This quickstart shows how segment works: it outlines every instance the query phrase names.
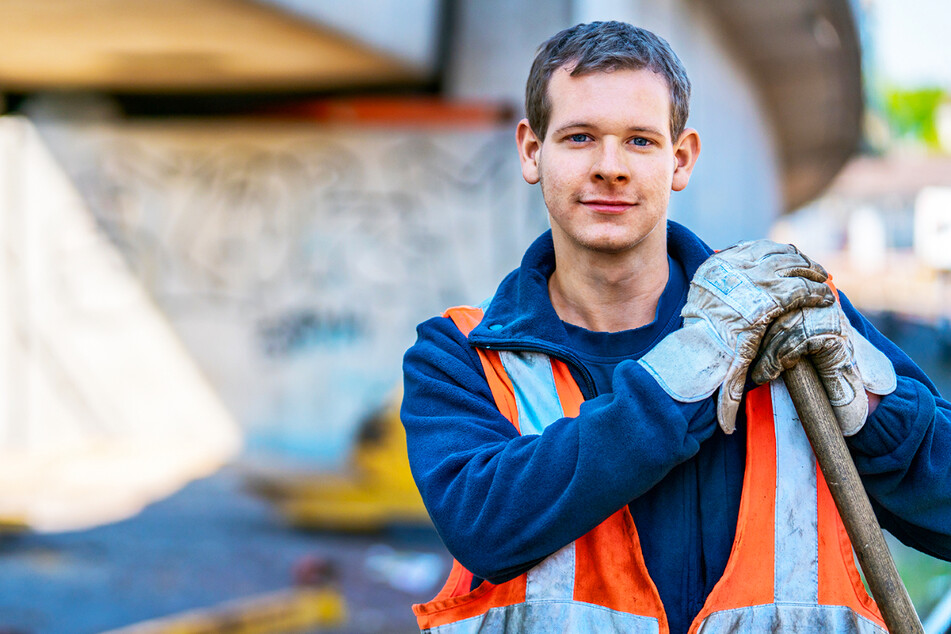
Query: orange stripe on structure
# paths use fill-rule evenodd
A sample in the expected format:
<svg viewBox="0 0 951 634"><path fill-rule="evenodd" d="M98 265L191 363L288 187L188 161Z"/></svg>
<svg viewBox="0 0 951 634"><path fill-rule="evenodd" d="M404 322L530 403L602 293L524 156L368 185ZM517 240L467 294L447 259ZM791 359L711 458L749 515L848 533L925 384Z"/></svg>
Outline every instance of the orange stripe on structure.
<svg viewBox="0 0 951 634"><path fill-rule="evenodd" d="M747 393L746 402L747 424L747 449L746 466L736 534L730 558L723 576L717 583L690 629L691 633L696 632L702 620L714 612L749 606L768 604L774 602L776 441L773 420L773 409L769 385L765 384Z"/></svg>
<svg viewBox="0 0 951 634"><path fill-rule="evenodd" d="M818 513L817 523L819 540L819 569L818 602L822 605L841 605L848 606L857 613L885 627L880 611L865 589L854 561L852 546L837 510L827 484L817 465L817 491Z"/></svg>
<svg viewBox="0 0 951 634"><path fill-rule="evenodd" d="M301 118L328 123L432 128L436 126L459 128L486 128L498 126L511 120L512 110L508 104L476 100L457 101L428 97L376 97L333 98L313 100L264 110L264 114L288 118Z"/></svg>

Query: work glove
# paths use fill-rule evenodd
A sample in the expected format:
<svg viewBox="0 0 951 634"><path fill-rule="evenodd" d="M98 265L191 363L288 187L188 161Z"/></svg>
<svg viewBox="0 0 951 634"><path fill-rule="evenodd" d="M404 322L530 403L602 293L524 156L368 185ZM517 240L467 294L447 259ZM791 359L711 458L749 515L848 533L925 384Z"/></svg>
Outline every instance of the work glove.
<svg viewBox="0 0 951 634"><path fill-rule="evenodd" d="M805 355L809 355L828 396L841 431L846 437L855 434L863 427L868 414L867 392L880 395L890 394L896 388L897 378L891 361L860 334L853 330L840 305L835 303L828 306L794 310L786 313L775 320L764 335L759 356L753 367L753 380L757 383L764 383L777 378L783 371L792 367Z"/></svg>
<svg viewBox="0 0 951 634"><path fill-rule="evenodd" d="M741 243L713 255L699 267L691 282L686 304L682 311L684 326L666 337L638 361L671 397L682 402L695 402L707 397L720 387L717 410L720 427L728 434L735 430L736 413L743 395L747 371L759 351L761 339L772 320L787 311L807 307L827 306L836 302L831 288L823 282L829 277L823 268L790 245L760 240Z"/></svg>

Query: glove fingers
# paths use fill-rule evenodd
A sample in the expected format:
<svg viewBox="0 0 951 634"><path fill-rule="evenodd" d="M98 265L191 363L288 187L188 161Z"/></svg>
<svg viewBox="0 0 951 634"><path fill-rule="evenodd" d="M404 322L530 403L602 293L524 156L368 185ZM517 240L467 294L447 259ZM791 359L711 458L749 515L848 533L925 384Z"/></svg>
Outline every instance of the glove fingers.
<svg viewBox="0 0 951 634"><path fill-rule="evenodd" d="M797 276L820 282L825 282L829 276L827 271L819 264L801 252L793 245L772 242L767 240L760 240L749 242L742 242L721 252L734 251L738 254L742 253L744 258L748 261L757 265L763 262L769 261L769 268L778 275L786 277Z"/></svg>
<svg viewBox="0 0 951 634"><path fill-rule="evenodd" d="M825 283L829 276L827 272L822 266L815 262L811 262L806 266L796 266L786 269L778 271L777 274L782 277L801 277L819 283Z"/></svg>
<svg viewBox="0 0 951 634"><path fill-rule="evenodd" d="M796 364L801 356L810 352L808 332L804 311L798 310L783 314L772 323L763 338L758 353L757 359L753 367L753 381L762 384L775 379L785 370Z"/></svg>
<svg viewBox="0 0 951 634"><path fill-rule="evenodd" d="M736 426L736 416L739 406L739 401L736 400L729 396L729 391L726 386L722 386L719 394L717 412L718 421L722 430L728 435L732 434L735 430Z"/></svg>
<svg viewBox="0 0 951 634"><path fill-rule="evenodd" d="M752 377L754 382L760 385L776 379L784 370L778 362L778 360L775 356L770 355L761 357L754 363Z"/></svg>
<svg viewBox="0 0 951 634"><path fill-rule="evenodd" d="M848 364L832 374L819 374L821 380L828 396L841 431L846 436L851 436L858 432L864 424L868 414L868 402L861 375L854 364Z"/></svg>
<svg viewBox="0 0 951 634"><path fill-rule="evenodd" d="M864 393L861 375L852 363L832 368L828 371L823 371L816 367L817 374L822 382L830 403L833 408L843 407L849 404L859 392Z"/></svg>
<svg viewBox="0 0 951 634"><path fill-rule="evenodd" d="M801 252L794 245L761 239L762 240L742 241L719 252L720 253L738 257L750 262L759 262L769 258L774 262L781 263L782 268L798 265L806 267L818 266L813 260ZM824 270L820 265L819 269Z"/></svg>
<svg viewBox="0 0 951 634"><path fill-rule="evenodd" d="M719 390L717 411L720 426L726 434L732 434L735 430L737 412L743 396L743 389L745 385L747 371L750 361L738 355L733 361Z"/></svg>
<svg viewBox="0 0 951 634"><path fill-rule="evenodd" d="M791 277L782 277L782 282L774 283L776 298L781 301L781 311L786 312L802 308L815 307L825 307L835 303L835 296L829 285L803 277ZM779 284L785 284L784 288L779 288ZM770 317L775 317L775 312Z"/></svg>
<svg viewBox="0 0 951 634"><path fill-rule="evenodd" d="M813 364L825 390L843 435L848 436L855 434L864 425L868 412L868 403L862 376L853 358L853 347L846 335L836 333L823 337L819 348L812 358Z"/></svg>
<svg viewBox="0 0 951 634"><path fill-rule="evenodd" d="M755 383L762 384L778 378L782 372L795 366L803 356L811 355L811 340L806 340L793 347L788 347L778 351L779 355L766 350L754 365L752 377Z"/></svg>

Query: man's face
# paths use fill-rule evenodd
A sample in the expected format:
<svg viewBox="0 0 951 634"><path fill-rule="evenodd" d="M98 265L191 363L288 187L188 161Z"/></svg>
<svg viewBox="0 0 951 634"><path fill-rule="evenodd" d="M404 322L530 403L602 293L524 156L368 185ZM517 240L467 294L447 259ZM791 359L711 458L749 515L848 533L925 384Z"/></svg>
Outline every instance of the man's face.
<svg viewBox="0 0 951 634"><path fill-rule="evenodd" d="M621 70L570 76L570 67L562 67L553 73L548 88L551 110L550 122L544 139L538 140L525 121L519 124L518 138L524 178L530 183L540 182L556 241L577 248L605 253L620 253L634 248L646 240L666 241L665 224L670 192L685 187L699 148L699 138L689 129L675 142L670 135L670 100L668 87L663 77L648 70ZM691 136L686 153L682 146L684 136Z"/></svg>

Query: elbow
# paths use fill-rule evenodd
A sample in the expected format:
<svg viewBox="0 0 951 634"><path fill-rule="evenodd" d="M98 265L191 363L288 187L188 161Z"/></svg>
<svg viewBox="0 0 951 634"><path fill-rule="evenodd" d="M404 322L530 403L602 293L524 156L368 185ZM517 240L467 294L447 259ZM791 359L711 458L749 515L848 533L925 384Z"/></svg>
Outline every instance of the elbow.
<svg viewBox="0 0 951 634"><path fill-rule="evenodd" d="M476 577L487 580L496 585L510 581L531 568L541 560L525 561L524 552L519 556L520 549L512 540L499 535L494 535L485 527L475 527L467 526L464 530L457 526L453 529L439 531L449 552L462 566Z"/></svg>
<svg viewBox="0 0 951 634"><path fill-rule="evenodd" d="M447 531L439 530L445 545L452 557L476 577L488 580L494 584L499 584L514 578L517 574L506 577L499 552L477 536L468 531Z"/></svg>

